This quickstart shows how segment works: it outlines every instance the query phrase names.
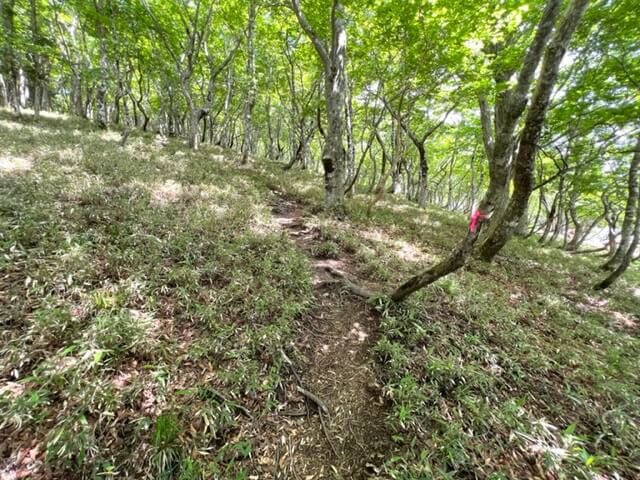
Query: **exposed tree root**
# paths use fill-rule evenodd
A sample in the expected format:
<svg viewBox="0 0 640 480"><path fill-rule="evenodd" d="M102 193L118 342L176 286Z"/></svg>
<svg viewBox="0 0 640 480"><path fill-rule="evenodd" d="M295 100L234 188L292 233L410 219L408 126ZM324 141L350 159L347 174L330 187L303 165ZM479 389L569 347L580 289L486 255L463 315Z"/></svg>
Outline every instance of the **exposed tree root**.
<svg viewBox="0 0 640 480"><path fill-rule="evenodd" d="M329 410L325 403L316 395L303 387L299 385L296 385L296 390L308 400L315 404L321 414L323 413L329 416Z"/></svg>
<svg viewBox="0 0 640 480"><path fill-rule="evenodd" d="M369 300L377 296L375 293L363 287L357 285L347 278L347 276L342 272L332 267L328 266L324 270L337 280L343 287L346 290L358 297L367 300Z"/></svg>

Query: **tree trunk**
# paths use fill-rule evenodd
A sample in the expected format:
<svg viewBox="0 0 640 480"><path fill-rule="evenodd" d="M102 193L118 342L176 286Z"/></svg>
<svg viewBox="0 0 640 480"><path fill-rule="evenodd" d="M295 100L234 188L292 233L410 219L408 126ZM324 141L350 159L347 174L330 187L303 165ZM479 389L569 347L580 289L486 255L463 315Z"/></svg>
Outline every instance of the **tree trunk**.
<svg viewBox="0 0 640 480"><path fill-rule="evenodd" d="M603 265L603 269L614 270L621 264L623 258L627 252L632 239L634 221L637 214L637 206L639 201L640 189L638 175L640 164L640 133L637 137L634 154L630 164L628 179L628 193L624 216L620 234L621 236L619 244L612 258Z"/></svg>
<svg viewBox="0 0 640 480"><path fill-rule="evenodd" d="M391 173L392 180L389 192L394 195L402 194L402 182L401 175L402 171L403 155L402 129L399 122L397 120L394 131L394 140Z"/></svg>
<svg viewBox="0 0 640 480"><path fill-rule="evenodd" d="M3 30L3 38L2 45L3 49L2 68L2 72L4 79L6 92L7 102L16 113L20 113L19 71L15 54L14 36L15 34L14 24L15 16L15 0L0 0L0 11L2 16Z"/></svg>
<svg viewBox="0 0 640 480"><path fill-rule="evenodd" d="M433 267L422 273L415 276L398 288L390 297L395 301L401 301L414 292L460 268L466 263L482 230L483 224L495 209L498 196L504 187L496 178L491 178L490 185L481 202L476 213L472 217L472 221L464 239L448 257ZM528 52L513 95L515 100L508 102L511 107L508 112L501 112L500 122L507 120L514 125L506 125L508 130L501 128L497 118L496 130L502 138L506 133L512 132L526 102L526 95L538 62L531 60L543 50L555 22L561 2L554 0L549 0L532 44ZM535 96L536 114L525 125L523 136L526 145L534 148L538 136L532 128L533 124L539 125L539 113L546 113L546 106L551 92L546 91L555 83L555 75L545 75L549 69L557 71L562 55L557 55L557 45L566 45L588 0L573 0L569 8L569 12L579 11L576 15L566 15L572 22L563 21L560 31L569 35L558 35L563 42L554 41L547 49L546 57L552 59L545 62ZM532 177L531 167L523 159L529 160L528 155L534 152L527 152L527 157L518 156L516 185L520 184L518 194L522 196L522 187L527 181L527 174ZM504 138L490 140L488 158L502 161L503 157L495 154L494 149L498 144L510 144L511 140ZM494 163L490 171L491 175L501 178L506 168L503 163ZM515 218L519 218L526 209L520 207L521 202L516 202ZM531 109L527 118L533 114Z"/></svg>
<svg viewBox="0 0 640 480"><path fill-rule="evenodd" d="M346 178L350 180L355 177L355 144L353 136L353 114L352 103L351 88L348 88L346 95L345 108L346 132L347 141L346 162ZM353 189L354 182L349 182L349 184L345 190L345 194L352 196L354 192ZM345 75L345 84L346 82L346 73Z"/></svg>
<svg viewBox="0 0 640 480"><path fill-rule="evenodd" d="M604 209L604 219L606 220L608 228L608 241L607 245L608 253L607 257L610 259L615 255L617 242L617 224L619 217L619 212L615 208L613 203L609 199L607 193L603 193L601 197Z"/></svg>
<svg viewBox="0 0 640 480"><path fill-rule="evenodd" d="M419 168L418 199L418 204L420 208L426 207L427 202L428 184L428 180L429 168L426 153L426 149L423 143L416 146L418 150L419 158Z"/></svg>
<svg viewBox="0 0 640 480"><path fill-rule="evenodd" d="M620 263L610 275L593 287L597 290L605 289L612 285L628 268L630 266L631 262L635 260L634 257L636 251L640 245L640 203L638 203L635 214L635 226L632 240L627 249L622 256Z"/></svg>
<svg viewBox="0 0 640 480"><path fill-rule="evenodd" d="M447 258L433 267L413 277L396 289L391 295L391 299L395 302L400 302L407 298L408 296L452 272L457 270L463 266L470 255L482 229L481 224L476 227L475 231L469 229L465 237Z"/></svg>
<svg viewBox="0 0 640 480"><path fill-rule="evenodd" d="M546 51L541 71L532 102L527 115L522 133L515 163L514 178L514 191L508 206L506 210L494 224L479 251L481 257L486 260L491 260L506 243L512 235L517 226L518 220L525 212L534 186L535 157L537 150L537 145L545 119L551 97L557 78L560 65L566 51L569 42L587 6L589 0L572 0Z"/></svg>
<svg viewBox="0 0 640 480"><path fill-rule="evenodd" d="M342 210L344 202L345 160L343 140L344 122L345 88L345 70L347 37L344 5L339 0L334 0L331 13L331 45L328 47L313 30L300 8L299 0L291 0L292 7L302 28L310 39L322 61L324 69L324 90L327 115L327 129L322 154L322 162L324 170L325 200L325 209L330 210Z"/></svg>
<svg viewBox="0 0 640 480"><path fill-rule="evenodd" d="M37 118L40 113L42 101L42 77L40 63L41 63L39 51L38 51L40 44L40 37L38 21L37 6L36 0L30 0L30 21L32 44L33 50L31 54L32 58L32 89L31 93L32 97L32 104L34 112L34 116Z"/></svg>
<svg viewBox="0 0 640 480"><path fill-rule="evenodd" d="M103 6L103 0L94 0L94 5L96 10L97 16L96 20L99 43L100 59L100 77L96 94L96 123L98 127L103 129L107 127L108 121L108 108L106 100L108 71L108 63L104 25L102 24L104 15Z"/></svg>
<svg viewBox="0 0 640 480"><path fill-rule="evenodd" d="M255 41L256 8L257 10L256 0L251 0L249 8L249 12L247 28L247 55L246 74L249 82L249 86L244 105L243 114L243 135L241 163L246 165L249 161L249 156L254 152L254 141L252 113L256 103L257 87L255 59L256 60Z"/></svg>

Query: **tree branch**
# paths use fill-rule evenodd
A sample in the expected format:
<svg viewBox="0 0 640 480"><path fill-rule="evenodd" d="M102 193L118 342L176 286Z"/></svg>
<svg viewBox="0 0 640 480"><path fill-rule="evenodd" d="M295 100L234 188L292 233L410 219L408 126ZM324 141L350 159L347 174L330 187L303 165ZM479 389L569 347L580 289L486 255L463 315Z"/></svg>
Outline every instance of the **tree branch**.
<svg viewBox="0 0 640 480"><path fill-rule="evenodd" d="M331 60L329 54L325 45L313 29L306 18L300 7L299 0L291 0L291 6L298 20L299 24L311 41L322 60L325 68L329 68L331 64Z"/></svg>

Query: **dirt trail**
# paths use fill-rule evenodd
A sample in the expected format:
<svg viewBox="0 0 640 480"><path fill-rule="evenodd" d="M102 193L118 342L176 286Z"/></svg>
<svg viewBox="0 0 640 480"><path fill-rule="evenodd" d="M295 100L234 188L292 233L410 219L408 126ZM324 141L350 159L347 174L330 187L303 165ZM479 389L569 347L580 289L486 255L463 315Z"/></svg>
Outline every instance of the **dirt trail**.
<svg viewBox="0 0 640 480"><path fill-rule="evenodd" d="M313 258L313 246L321 241L317 229L305 223L302 206L288 199L278 192L274 192L276 199L273 209L273 219L301 251L308 255L314 268L315 305L309 315L302 319L296 341L296 348L304 358L295 360L290 387L282 394L283 408L269 419L279 438L275 453L276 463L271 470L271 478L330 479L356 479L369 478L388 455L392 447L389 433L385 425L386 411L380 386L376 384L376 367L372 351L377 339L378 320L370 308L361 301L341 292L339 285L330 283L330 277L323 269L328 265L349 274L353 269L352 260L347 254L335 260ZM315 404L295 389L298 383L321 399L330 412L321 416Z"/></svg>

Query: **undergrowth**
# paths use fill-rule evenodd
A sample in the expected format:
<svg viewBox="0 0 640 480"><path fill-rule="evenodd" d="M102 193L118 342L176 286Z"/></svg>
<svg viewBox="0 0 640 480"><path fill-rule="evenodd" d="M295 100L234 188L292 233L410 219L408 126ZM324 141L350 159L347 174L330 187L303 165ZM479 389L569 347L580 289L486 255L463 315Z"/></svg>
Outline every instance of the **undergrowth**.
<svg viewBox="0 0 640 480"><path fill-rule="evenodd" d="M121 149L115 133L94 131L86 124L62 117L19 121L3 111L0 117L4 161L18 158L31 169L0 175L0 440L5 463L30 452L51 476L69 478L249 478L253 443L251 417L261 417L277 406L276 390L282 381L283 367L280 353L296 336L296 319L314 303L309 260L270 226L270 191L275 188L306 205L308 218L321 237L312 254L319 258L353 257L357 278L388 292L402 280L445 255L466 228L465 216L433 207L423 211L400 199L386 198L366 217L367 198L359 194L349 201L346 221L313 214L322 197L320 180L310 172L282 172L277 164L241 169L227 153L206 145L193 154L180 142L156 143L152 135L139 134ZM636 268L608 292L592 292L601 259L567 254L532 240L513 240L492 265L473 260L467 268L427 288L400 307L378 300L380 330L375 352L389 412L388 422L398 448L377 469L378 478L413 479L480 478L633 478L640 475L640 396L638 323L640 274Z"/></svg>
<svg viewBox="0 0 640 480"><path fill-rule="evenodd" d="M0 372L2 379L0 440L13 447L7 453L15 457L20 449L43 451L46 467L54 476L98 478L120 475L138 478L243 478L242 460L250 456L251 442L237 433L246 419L238 405L259 416L274 406L274 390L280 381L281 366L280 349L293 339L292 321L311 305L311 286L308 259L281 239L281 234L260 228L266 212L267 182L257 183L225 161L220 151L205 148L198 154L185 153L182 144L155 145L151 135L132 140L124 150L117 146L117 134L90 131L86 125L69 119L46 119L24 125L3 114L1 127L6 156L25 157L32 163L31 171L0 176L1 323Z"/></svg>

